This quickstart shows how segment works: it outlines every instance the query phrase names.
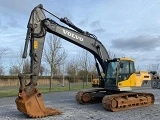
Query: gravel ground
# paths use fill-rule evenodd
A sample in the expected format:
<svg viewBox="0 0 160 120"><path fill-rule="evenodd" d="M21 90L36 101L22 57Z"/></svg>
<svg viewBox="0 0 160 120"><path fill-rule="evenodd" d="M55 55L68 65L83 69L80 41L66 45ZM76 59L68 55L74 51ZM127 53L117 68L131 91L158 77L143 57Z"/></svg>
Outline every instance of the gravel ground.
<svg viewBox="0 0 160 120"><path fill-rule="evenodd" d="M79 105L75 100L75 96L77 92L77 91L62 92L58 92L43 94L43 98L46 106L52 107L60 110L64 113L61 115L52 116L44 118L39 118L42 120L90 120L159 120L160 118L160 89L145 89L141 90L136 90L134 91L143 92L150 92L154 94L156 99L156 100L154 105L148 107L138 108L130 110L123 111L117 112L113 112L105 111L102 107L100 103L96 104L84 105ZM0 120L20 120L18 119L25 120L34 120L30 118L18 111L16 108L15 102L14 102L16 97L6 97L0 99Z"/></svg>

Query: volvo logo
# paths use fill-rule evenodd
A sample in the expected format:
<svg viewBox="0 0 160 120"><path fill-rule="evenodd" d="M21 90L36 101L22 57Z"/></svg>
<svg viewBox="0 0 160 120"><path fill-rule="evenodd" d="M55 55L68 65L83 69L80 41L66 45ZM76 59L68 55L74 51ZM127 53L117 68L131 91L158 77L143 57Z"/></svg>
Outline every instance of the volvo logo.
<svg viewBox="0 0 160 120"><path fill-rule="evenodd" d="M69 36L78 40L83 41L83 38L71 32L64 29L62 29L64 34L68 35Z"/></svg>

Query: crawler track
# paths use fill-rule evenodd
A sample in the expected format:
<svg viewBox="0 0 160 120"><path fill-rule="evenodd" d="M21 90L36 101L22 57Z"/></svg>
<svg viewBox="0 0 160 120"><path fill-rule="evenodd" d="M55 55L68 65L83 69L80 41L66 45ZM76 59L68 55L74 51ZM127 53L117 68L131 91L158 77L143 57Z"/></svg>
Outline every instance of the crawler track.
<svg viewBox="0 0 160 120"><path fill-rule="evenodd" d="M102 101L102 105L106 110L114 112L117 111L125 110L135 108L147 106L154 104L154 95L149 93L134 93L130 92L132 93L124 93L112 95L104 96L103 100Z"/></svg>
<svg viewBox="0 0 160 120"><path fill-rule="evenodd" d="M153 104L155 99L153 94L149 93L145 93L129 92L117 92L117 93L109 91L110 92L103 92L106 93L100 96L102 97L96 97L95 93L100 93L99 90L92 90L88 91L79 91L76 96L76 101L81 104L87 104L91 103L102 102L102 105L106 110L114 112L117 111L125 110L135 108L147 106L149 106Z"/></svg>

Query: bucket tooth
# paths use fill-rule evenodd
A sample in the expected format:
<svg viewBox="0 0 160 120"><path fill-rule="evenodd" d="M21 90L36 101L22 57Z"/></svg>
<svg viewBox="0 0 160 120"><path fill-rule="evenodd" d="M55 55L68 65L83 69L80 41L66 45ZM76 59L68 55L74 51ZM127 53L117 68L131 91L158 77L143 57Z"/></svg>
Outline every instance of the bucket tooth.
<svg viewBox="0 0 160 120"><path fill-rule="evenodd" d="M21 112L32 118L40 118L48 116L58 115L62 113L61 111L51 108L46 108L42 99L42 94L39 92L38 91L35 87L27 96L26 94L23 89L19 94L18 97L15 101L17 106L17 109Z"/></svg>

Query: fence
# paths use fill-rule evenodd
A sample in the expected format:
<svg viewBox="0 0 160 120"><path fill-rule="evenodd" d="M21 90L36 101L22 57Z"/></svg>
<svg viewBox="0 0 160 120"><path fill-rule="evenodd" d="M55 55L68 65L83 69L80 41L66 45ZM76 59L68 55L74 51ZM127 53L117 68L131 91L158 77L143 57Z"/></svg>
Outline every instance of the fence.
<svg viewBox="0 0 160 120"><path fill-rule="evenodd" d="M52 86L50 89L50 81L48 76L46 77L42 76L44 77L39 77L38 82L37 81L38 85L37 87L40 91L40 92L44 93L54 91L52 92L57 91L66 91L75 90L86 89L91 88L91 82L87 82L89 81L82 79L84 80L76 79L78 80L74 80L77 82L70 81L70 78L67 79L67 76L65 79L58 77L60 78L53 78L52 81L51 87ZM14 76L1 76L0 79L0 97L10 96L17 95L19 87L20 87L20 85L18 77ZM27 82L29 82L29 79L26 79ZM64 79L64 84L63 82Z"/></svg>

